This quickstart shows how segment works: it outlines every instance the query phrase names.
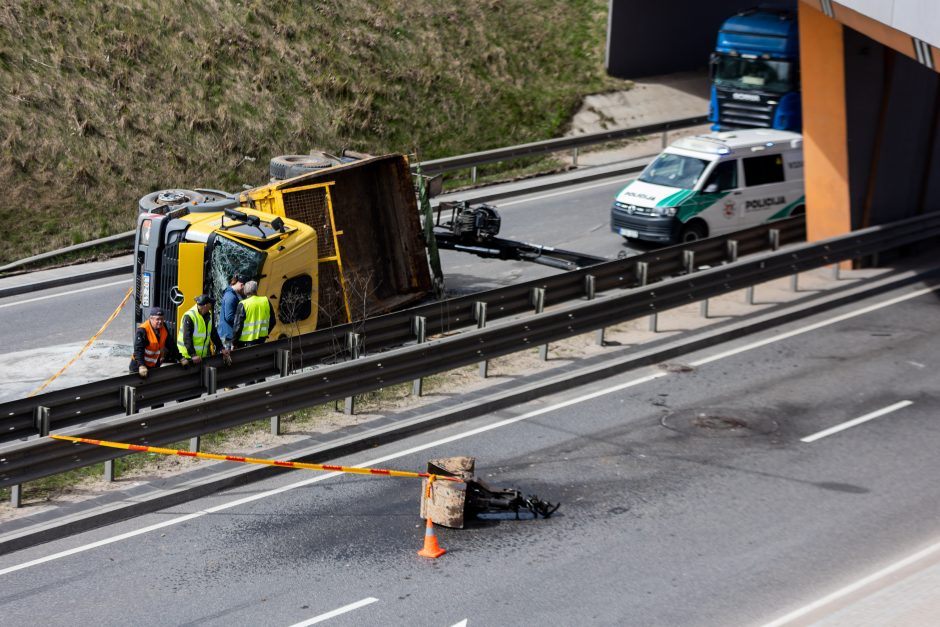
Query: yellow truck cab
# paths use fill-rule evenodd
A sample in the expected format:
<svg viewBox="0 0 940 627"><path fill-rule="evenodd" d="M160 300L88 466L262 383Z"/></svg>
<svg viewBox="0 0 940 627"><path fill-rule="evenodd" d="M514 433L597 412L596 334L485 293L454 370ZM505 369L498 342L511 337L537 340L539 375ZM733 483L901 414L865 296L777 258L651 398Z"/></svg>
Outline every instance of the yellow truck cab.
<svg viewBox="0 0 940 627"><path fill-rule="evenodd" d="M135 239L135 326L147 318L149 307L160 306L165 310L168 329L174 338L181 318L192 305L196 296L203 293L213 295L219 308L222 293L235 273L246 274L259 282L258 293L270 299L278 316L273 338L291 336L315 330L317 325L317 265L310 260L318 257L316 235L310 226L296 221L238 206L238 201L230 197L168 207L164 213L144 211L139 215Z"/></svg>

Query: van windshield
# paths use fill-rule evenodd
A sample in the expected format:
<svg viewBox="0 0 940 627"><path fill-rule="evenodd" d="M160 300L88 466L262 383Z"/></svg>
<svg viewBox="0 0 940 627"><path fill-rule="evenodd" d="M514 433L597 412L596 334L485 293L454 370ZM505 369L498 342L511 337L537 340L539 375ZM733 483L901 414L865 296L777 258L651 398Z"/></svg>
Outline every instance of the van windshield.
<svg viewBox="0 0 940 627"><path fill-rule="evenodd" d="M708 165L710 161L682 155L669 153L663 153L645 168L638 180L647 183L690 190L694 188L698 180Z"/></svg>

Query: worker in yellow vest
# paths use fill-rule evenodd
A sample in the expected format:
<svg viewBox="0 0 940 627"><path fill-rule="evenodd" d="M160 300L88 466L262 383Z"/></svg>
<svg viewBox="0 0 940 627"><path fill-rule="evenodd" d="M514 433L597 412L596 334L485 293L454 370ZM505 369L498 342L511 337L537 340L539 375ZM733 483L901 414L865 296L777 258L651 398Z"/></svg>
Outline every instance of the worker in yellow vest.
<svg viewBox="0 0 940 627"><path fill-rule="evenodd" d="M212 307L215 301L212 297L205 293L196 297L194 306L184 313L177 336L177 349L181 355L180 364L185 368L192 364L199 365L205 358L210 356L214 347L215 354L221 354L226 364L230 363L230 351L224 348L222 341L213 322L213 316Z"/></svg>
<svg viewBox="0 0 940 627"><path fill-rule="evenodd" d="M266 297L257 295L258 285L257 281L251 280L244 284L245 298L237 304L233 334L236 346L240 348L264 343L270 334L276 323L276 317L274 307Z"/></svg>

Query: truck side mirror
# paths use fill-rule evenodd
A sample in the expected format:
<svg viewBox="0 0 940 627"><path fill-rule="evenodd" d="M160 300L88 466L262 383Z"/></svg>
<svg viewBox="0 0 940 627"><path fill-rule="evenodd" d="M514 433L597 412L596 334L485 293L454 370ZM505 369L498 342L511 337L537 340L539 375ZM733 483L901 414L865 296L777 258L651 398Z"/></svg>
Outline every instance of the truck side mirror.
<svg viewBox="0 0 940 627"><path fill-rule="evenodd" d="M713 182L706 185L702 192L706 193L716 193L720 190L718 184Z"/></svg>
<svg viewBox="0 0 940 627"><path fill-rule="evenodd" d="M714 80L716 72L718 60L718 54L712 53L709 59L709 77L710 81Z"/></svg>

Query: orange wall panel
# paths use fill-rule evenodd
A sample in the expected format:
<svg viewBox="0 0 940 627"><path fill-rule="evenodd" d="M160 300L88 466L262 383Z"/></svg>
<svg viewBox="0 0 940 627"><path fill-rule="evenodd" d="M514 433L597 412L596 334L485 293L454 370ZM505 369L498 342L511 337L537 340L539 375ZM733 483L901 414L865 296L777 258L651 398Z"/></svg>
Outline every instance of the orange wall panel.
<svg viewBox="0 0 940 627"><path fill-rule="evenodd" d="M846 114L844 61L842 25L804 2L799 7L804 148L804 160L806 179L807 241L814 241L850 232L851 223Z"/></svg>

